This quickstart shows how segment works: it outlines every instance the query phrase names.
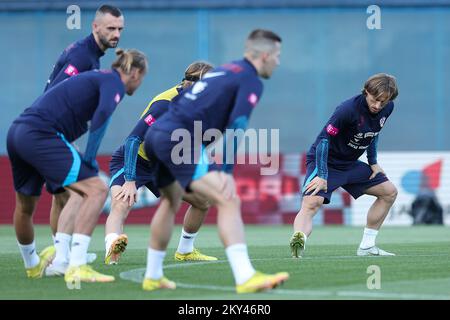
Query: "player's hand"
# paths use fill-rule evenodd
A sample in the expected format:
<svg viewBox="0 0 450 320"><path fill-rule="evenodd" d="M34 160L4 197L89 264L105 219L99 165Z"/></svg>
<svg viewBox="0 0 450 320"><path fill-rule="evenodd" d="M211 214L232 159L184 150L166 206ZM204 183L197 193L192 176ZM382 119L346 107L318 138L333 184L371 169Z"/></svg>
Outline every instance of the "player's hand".
<svg viewBox="0 0 450 320"><path fill-rule="evenodd" d="M128 202L129 207L132 207L136 201L137 195L137 191L135 181L125 181L125 182L122 186L120 192L116 195L115 199L119 201Z"/></svg>
<svg viewBox="0 0 450 320"><path fill-rule="evenodd" d="M327 192L327 180L324 179L317 176L307 185L305 193L306 194L313 192L309 195L313 196L317 194L320 190L324 190L322 191Z"/></svg>
<svg viewBox="0 0 450 320"><path fill-rule="evenodd" d="M372 164L374 165L370 165L371 169L372 169L372 173L370 177L369 176L369 180L374 178L378 173L383 173L381 174L385 175L385 173L383 169L377 164Z"/></svg>
<svg viewBox="0 0 450 320"><path fill-rule="evenodd" d="M236 189L234 179L232 175L224 172L219 172L220 177L222 182L221 188L221 192L227 200L233 199L233 198L237 196L236 193Z"/></svg>

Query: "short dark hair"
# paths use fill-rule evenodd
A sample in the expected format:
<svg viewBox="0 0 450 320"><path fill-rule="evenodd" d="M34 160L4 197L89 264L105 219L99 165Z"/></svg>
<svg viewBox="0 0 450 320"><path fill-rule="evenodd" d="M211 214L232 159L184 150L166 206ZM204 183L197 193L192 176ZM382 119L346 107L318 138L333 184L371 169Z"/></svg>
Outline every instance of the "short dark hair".
<svg viewBox="0 0 450 320"><path fill-rule="evenodd" d="M248 40L267 39L277 42L280 42L281 44L282 40L281 37L275 33L269 30L260 29L256 29L252 31L248 37Z"/></svg>
<svg viewBox="0 0 450 320"><path fill-rule="evenodd" d="M122 16L122 13L120 9L114 6L108 5L102 5L97 9L97 13L107 14L108 13L115 17L119 17Z"/></svg>

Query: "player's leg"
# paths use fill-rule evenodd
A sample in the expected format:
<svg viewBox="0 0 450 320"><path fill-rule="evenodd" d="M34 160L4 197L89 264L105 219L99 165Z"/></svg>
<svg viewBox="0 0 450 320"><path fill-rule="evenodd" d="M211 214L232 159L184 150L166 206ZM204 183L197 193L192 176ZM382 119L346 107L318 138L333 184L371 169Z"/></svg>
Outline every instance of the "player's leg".
<svg viewBox="0 0 450 320"><path fill-rule="evenodd" d="M193 193L187 193L183 196L183 200L191 204L184 216L183 226L179 241L178 247L175 254L175 260L182 261L210 261L217 260L217 258L203 254L197 249L194 247L194 243L199 230L209 209L209 203L204 199Z"/></svg>
<svg viewBox="0 0 450 320"><path fill-rule="evenodd" d="M160 189L161 195L160 203L151 223L150 230L150 238L147 255L147 264L144 281L142 285L143 289L149 291L159 289L175 289L176 284L163 276L163 263L166 253L166 249L172 234L175 216L180 207L184 191L178 182L175 181L167 186Z"/></svg>
<svg viewBox="0 0 450 320"><path fill-rule="evenodd" d="M293 257L297 258L301 257L306 246L306 240L310 235L312 231L313 225L313 219L318 210L320 209L324 202L325 198L322 196L318 196L304 196L302 202L301 208L295 218L294 223L294 232L291 238L290 243L291 252Z"/></svg>
<svg viewBox="0 0 450 320"><path fill-rule="evenodd" d="M331 167L328 168L327 191L321 190L314 196L310 195L310 193L306 193L307 187L312 180L317 176L317 170L315 161L307 162L307 167L306 178L303 184L302 192L303 196L301 208L294 220L294 232L290 239L290 246L292 257L297 258L301 257L306 247L306 242L312 231L313 225L313 218L322 205L330 202L332 192L340 186L344 180L343 176L340 171L335 170Z"/></svg>
<svg viewBox="0 0 450 320"><path fill-rule="evenodd" d="M377 198L369 210L367 218L367 224L363 234L362 240L356 254L360 256L375 255L395 255L380 249L375 245L375 241L378 231L382 224L397 196L397 190L384 174L379 173L371 179L372 171L371 167L367 164L358 160L347 172L348 184L341 186L356 199L364 194L372 195Z"/></svg>
<svg viewBox="0 0 450 320"><path fill-rule="evenodd" d="M120 258L120 255L125 251L128 241L127 235L123 233L123 226L131 208L128 203L121 200L117 200L116 197L121 190L121 186L117 185L113 185L110 190L111 192L111 210L108 216L105 227L105 264L117 264Z"/></svg>
<svg viewBox="0 0 450 320"><path fill-rule="evenodd" d="M50 225L52 232L53 237L56 235L58 226L58 221L61 213L70 196L69 191L64 190L63 192L57 193L52 196L52 202L50 212Z"/></svg>
<svg viewBox="0 0 450 320"><path fill-rule="evenodd" d="M34 229L32 219L34 211L44 183L44 179L33 165L33 161L38 160L38 158L33 156L33 148L37 145L36 140L36 135L32 129L25 125L13 124L8 131L7 140L7 148L8 154L11 164L14 186L16 193L16 201L14 213L14 225L19 248L25 265L27 276L31 278L38 278L42 276L45 268L54 256L54 246L46 247L38 256L34 236Z"/></svg>
<svg viewBox="0 0 450 320"><path fill-rule="evenodd" d="M376 196L376 199L368 211L367 222L357 254L362 256L369 255L395 255L378 248L375 243L379 230L389 212L390 209L395 201L397 194L397 189L389 180L382 183L371 187L366 190L365 194Z"/></svg>
<svg viewBox="0 0 450 320"><path fill-rule="evenodd" d="M377 198L370 208L368 212L367 219L367 228L379 230L396 199L398 192L395 186L389 181L380 184L372 187L366 190L365 194L372 195Z"/></svg>
<svg viewBox="0 0 450 320"><path fill-rule="evenodd" d="M75 221L83 201L83 197L77 193L69 190L62 193L58 193L54 195L58 202L64 201L67 195L70 195L67 200L61 208L62 210L58 220L57 231L54 237L54 243L56 250L55 258L46 270L46 276L60 276L64 275L69 265L70 257L70 250L72 237L74 230ZM87 256L88 263L92 262L92 257L95 253L89 253Z"/></svg>
<svg viewBox="0 0 450 320"><path fill-rule="evenodd" d="M54 255L54 248L53 246L45 248L38 256L34 239L34 230L32 220L32 218L39 196L29 196L16 192L16 204L14 212L14 223L18 244L24 263L27 275L30 278L40 278L44 272L45 268L50 262Z"/></svg>
<svg viewBox="0 0 450 320"><path fill-rule="evenodd" d="M89 178L78 181L71 184L66 187L82 196L83 200L76 218L75 222L70 255L69 267L66 272L65 277L65 281L71 283L75 281L94 282L107 282L114 281L114 277L101 274L93 270L87 263L87 252L91 238L92 233L94 229L102 209L108 193L108 188L98 176L94 176Z"/></svg>
<svg viewBox="0 0 450 320"><path fill-rule="evenodd" d="M283 272L272 275L264 274L256 271L250 261L245 240L244 227L241 215L240 200L238 196L234 196L230 199L226 198L222 190L223 180L220 173L216 171L212 171L198 179L191 182L190 187L192 191L207 199L210 204L216 206L218 210L218 222L219 234L223 244L235 279L237 292L241 293L256 292L273 288L281 283L288 278L288 274Z"/></svg>

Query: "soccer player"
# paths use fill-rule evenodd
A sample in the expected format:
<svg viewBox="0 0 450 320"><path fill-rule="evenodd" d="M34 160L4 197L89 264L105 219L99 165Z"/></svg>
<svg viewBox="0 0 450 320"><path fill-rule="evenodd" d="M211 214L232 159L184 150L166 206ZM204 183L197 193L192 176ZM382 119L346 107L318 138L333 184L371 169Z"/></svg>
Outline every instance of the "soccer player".
<svg viewBox="0 0 450 320"><path fill-rule="evenodd" d="M106 222L105 231L105 264L117 264L121 254L125 251L128 240L127 235L122 233L125 220L135 201L138 187L145 186L154 194L159 196L158 190L154 185L153 173L148 159L144 151L143 141L148 128L168 110L169 103L185 89L191 86L213 67L208 63L199 61L189 65L185 71L182 82L158 95L152 100L142 114L138 123L126 140L125 144L120 147L113 153L110 168L111 180L110 184L111 192L111 211ZM200 227L209 208L208 202L194 195L186 195L184 199L192 205L185 214L184 225L177 250L175 254L175 259L181 261L201 261L218 260L214 257L205 255L198 250L194 248L194 242Z"/></svg>
<svg viewBox="0 0 450 320"><path fill-rule="evenodd" d="M85 38L68 46L59 57L49 78L46 85L45 92L65 79L83 72L100 68L100 59L105 53L107 49L117 47L124 25L124 18L120 10L116 7L108 5L102 5L97 9L92 25L92 33ZM54 237L54 243L66 242L69 247L72 232L77 212L80 205L83 200L77 193L62 188L58 190L50 190L47 185L48 192L53 193L50 215L50 223ZM94 253L88 253L88 261L92 262L96 256ZM68 200L69 196L72 198L70 204L65 207Z"/></svg>
<svg viewBox="0 0 450 320"><path fill-rule="evenodd" d="M114 110L125 94L131 95L139 87L147 69L147 61L145 55L138 51L117 49L117 58L112 65L112 70L97 70L85 72L60 83L49 90L40 97L15 120L8 131L7 142L7 150L11 162L16 196L15 218L27 215L32 216L45 181L51 190L57 190L62 187L70 189L80 195L83 199L75 221L69 265L69 269L65 275L66 281L71 283L75 280L94 282L106 282L113 281L114 277L100 274L87 265L87 251L92 233L108 192L107 187L98 176L98 167L95 158L100 144ZM16 235L25 265L27 275L32 278L41 277L51 255L50 250L44 250L38 257L34 246L32 225L22 221L15 222ZM88 121L91 121L87 146L84 155L80 154L70 143L88 131Z"/></svg>
<svg viewBox="0 0 450 320"><path fill-rule="evenodd" d="M152 221L145 276L142 286L144 290L175 289L176 284L163 276L163 262L173 227L174 217L180 206L184 193L194 193L204 198L218 209L218 228L235 280L237 293L255 292L273 288L288 278L288 274L284 272L271 275L258 272L253 268L248 255L240 209L240 200L236 193L231 164L225 164L219 168L218 164L209 166L205 148L211 141L194 141L198 134L203 135L207 130L222 133L227 129L245 129L250 115L261 95L263 87L259 77L269 78L278 64L281 47L281 37L270 31L258 29L251 32L246 41L244 59L226 64L212 70L190 88L178 96L171 104L168 112L151 126L147 132L144 146L146 154L156 169L156 183L161 195L161 202ZM180 151L180 143L171 136L179 133L184 137ZM235 140L226 139L225 148ZM201 128L195 127L194 121L201 123ZM182 162L177 156L182 155ZM194 136L194 130L199 132Z"/></svg>
<svg viewBox="0 0 450 320"><path fill-rule="evenodd" d="M306 241L312 231L312 219L321 206L330 202L332 192L339 187L343 188L356 199L364 194L372 195L377 198L369 210L362 240L357 251L358 256L376 255L385 256L395 255L378 248L375 243L375 239L382 224L397 196L397 189L389 180L377 161L377 146L380 132L394 108L394 100L398 94L396 80L393 76L381 73L372 76L365 82L362 93L347 100L339 105L318 136L308 153L306 162L307 168L306 179L303 186L303 197L301 209L294 220L294 233L291 238L290 245L293 258L301 256L305 248ZM367 149L368 164L358 160Z"/></svg>

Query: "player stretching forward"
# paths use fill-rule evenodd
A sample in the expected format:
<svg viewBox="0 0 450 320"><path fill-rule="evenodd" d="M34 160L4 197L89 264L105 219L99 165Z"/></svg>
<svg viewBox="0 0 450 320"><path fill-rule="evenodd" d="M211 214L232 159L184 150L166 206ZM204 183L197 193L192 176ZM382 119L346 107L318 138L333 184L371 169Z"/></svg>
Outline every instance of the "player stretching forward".
<svg viewBox="0 0 450 320"><path fill-rule="evenodd" d="M97 10L92 25L92 33L87 37L71 45L63 51L54 67L53 71L49 78L45 91L49 89L67 78L83 72L100 68L100 59L108 48L116 48L119 42L124 25L124 18L121 11L116 7L108 5L102 5ZM52 205L50 213L50 222L54 236L54 241L56 249L56 258L60 259L70 247L70 243L76 217L82 198L76 193L62 188L55 191L52 200ZM88 263L92 262L97 256L93 253L88 253ZM63 262L67 264L68 260ZM68 201L70 195L70 203Z"/></svg>
<svg viewBox="0 0 450 320"><path fill-rule="evenodd" d="M125 251L128 240L127 234L122 234L124 222L136 199L137 189L142 186L146 186L154 195L159 196L158 190L154 185L153 173L144 150L143 141L148 128L167 111L170 103L183 90L191 86L213 67L209 64L204 62L194 62L186 69L184 78L181 83L156 96L149 104L142 114L138 123L126 140L125 144L113 153L110 168L111 180L110 184L111 192L111 211L106 222L105 233L105 264L117 264L121 254ZM193 247L195 239L209 207L208 203L193 195L186 195L184 199L192 205L185 214L184 225L175 257L176 260L185 261L200 261L217 260L217 258L205 255Z"/></svg>
<svg viewBox="0 0 450 320"><path fill-rule="evenodd" d="M235 280L237 293L255 292L273 288L288 278L288 274L283 272L272 275L260 273L253 268L248 255L240 209L240 199L236 194L234 180L232 174L232 165L223 165L223 171L217 171L219 166L209 167L205 147L211 142L194 141L194 137L204 134L206 130L222 133L227 129L245 129L250 115L257 103L262 92L262 83L258 76L268 79L279 62L281 38L273 32L264 30L253 30L246 41L245 58L214 69L173 101L167 113L150 127L145 137L145 152L155 166L156 181L161 195L161 202L151 224L151 234L148 250L145 278L142 285L144 290L175 289L176 284L163 276L163 263L168 243L171 237L175 215L179 208L184 194L194 192L218 208L218 228ZM178 150L180 142L174 141L172 135L176 129L183 134L182 151ZM194 136L194 121L200 121L202 131ZM185 161L178 163L180 153ZM230 140L226 139L225 148L230 144Z"/></svg>
<svg viewBox="0 0 450 320"><path fill-rule="evenodd" d="M102 5L96 12L94 20L92 24L92 34L85 38L71 45L65 49L58 59L48 80L44 92L45 92L64 80L79 73L100 68L100 59L108 48L115 48L118 44L124 23L123 15L118 8L107 5ZM50 213L50 223L56 247L64 247L68 252L74 227L74 223L79 207L84 199L76 193L62 188L56 190L51 190L48 184L46 189L53 195ZM15 210L14 223L17 229L28 230L27 241L28 245L26 250L19 246L23 256L26 253L22 250L29 252L35 252L32 254L34 262L37 258L34 239L34 232L32 216L21 210ZM48 259L51 259L55 250L54 246L44 249L47 253ZM88 263L92 262L97 256L93 253L88 253ZM71 200L69 205L65 206L69 198L69 193Z"/></svg>
<svg viewBox="0 0 450 320"><path fill-rule="evenodd" d="M290 241L292 256L297 258L302 255L307 238L312 233L312 219L321 206L330 202L332 192L339 187L343 188L356 199L364 194L373 195L377 198L369 210L362 240L357 251L357 256L375 255L390 256L395 255L378 248L375 244L375 239L382 224L397 196L396 187L389 181L384 172L377 162L377 145L379 134L394 107L393 100L398 96L398 90L395 78L387 74L376 74L369 78L365 83L361 94L344 101L336 110L319 135L307 154L307 171L303 189L303 199L301 209L294 221L294 233ZM368 164L358 160L367 149Z"/></svg>
<svg viewBox="0 0 450 320"><path fill-rule="evenodd" d="M62 187L70 189L80 195L83 200L76 218L69 263L69 269L66 274L66 281L71 283L76 280L93 282L97 281L104 282L113 281L114 277L99 274L87 265L87 251L91 237L108 192L107 187L98 176L98 167L95 159L99 146L115 108L122 99L125 92L130 95L138 88L147 70L147 62L144 54L136 50L117 50L118 57L112 66L112 70L86 72L62 82L49 90L39 98L14 121L8 132L7 141L7 148L12 167L16 197L15 214L32 216L44 182L48 184L50 190L57 190ZM16 233L28 276L33 278L40 277L49 261L49 252L44 250L39 258L36 254L32 238L33 233L32 226L28 224L16 224ZM70 143L88 131L88 121L91 121L87 146L84 155L80 155Z"/></svg>

